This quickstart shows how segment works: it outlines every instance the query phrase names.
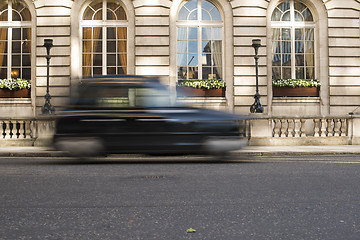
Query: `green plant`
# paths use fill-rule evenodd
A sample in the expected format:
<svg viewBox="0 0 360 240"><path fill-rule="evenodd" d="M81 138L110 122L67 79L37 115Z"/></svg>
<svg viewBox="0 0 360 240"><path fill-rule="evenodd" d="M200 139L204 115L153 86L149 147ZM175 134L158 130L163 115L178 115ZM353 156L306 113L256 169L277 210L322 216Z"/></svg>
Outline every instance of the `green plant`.
<svg viewBox="0 0 360 240"><path fill-rule="evenodd" d="M293 88L300 87L317 87L321 86L320 82L318 80L314 79L279 79L275 80L272 80L272 85L275 87L289 87Z"/></svg>
<svg viewBox="0 0 360 240"><path fill-rule="evenodd" d="M15 90L25 89L25 88L29 89L31 88L31 84L29 80L21 79L0 79L0 89L4 89Z"/></svg>
<svg viewBox="0 0 360 240"><path fill-rule="evenodd" d="M215 89L225 88L226 86L226 85L225 81L216 79L188 79L186 80L178 80L177 85L178 86L186 86L196 88L203 88L210 89L217 88Z"/></svg>

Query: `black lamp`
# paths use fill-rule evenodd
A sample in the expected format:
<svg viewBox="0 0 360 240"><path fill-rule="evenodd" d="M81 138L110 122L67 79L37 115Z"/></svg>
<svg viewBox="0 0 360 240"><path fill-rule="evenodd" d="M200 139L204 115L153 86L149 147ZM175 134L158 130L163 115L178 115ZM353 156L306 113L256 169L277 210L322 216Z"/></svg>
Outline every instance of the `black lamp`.
<svg viewBox="0 0 360 240"><path fill-rule="evenodd" d="M263 113L264 109L260 102L260 96L258 86L258 58L259 60L258 53L258 49L260 48L261 44L261 39L253 39L252 42L252 47L254 48L255 52L255 57L254 55L256 66L256 92L254 96L255 101L251 107L250 108L250 112L253 113Z"/></svg>
<svg viewBox="0 0 360 240"><path fill-rule="evenodd" d="M53 39L44 39L44 45L42 45L46 48L47 52L46 58L47 60L47 86L45 98L45 103L43 107L42 108L42 113L45 114L53 114L55 113L55 109L50 103L51 95L50 97L49 90L49 69L51 56L50 55L50 50L53 46Z"/></svg>

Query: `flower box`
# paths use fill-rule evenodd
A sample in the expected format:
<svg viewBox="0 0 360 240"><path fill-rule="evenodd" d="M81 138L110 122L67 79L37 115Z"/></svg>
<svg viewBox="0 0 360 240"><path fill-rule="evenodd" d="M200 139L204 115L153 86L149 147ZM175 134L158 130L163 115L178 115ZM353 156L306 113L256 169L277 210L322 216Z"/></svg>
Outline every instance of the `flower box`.
<svg viewBox="0 0 360 240"><path fill-rule="evenodd" d="M294 87L296 88L288 87L274 87L274 85L272 89L273 91L273 97L318 97L319 95L319 87Z"/></svg>
<svg viewBox="0 0 360 240"><path fill-rule="evenodd" d="M31 90L26 88L22 89L15 90L11 90L3 88L0 88L0 98L29 98L30 96Z"/></svg>
<svg viewBox="0 0 360 240"><path fill-rule="evenodd" d="M186 97L224 97L225 95L225 88L213 88L209 89L203 88L196 88L185 86L177 86L177 96Z"/></svg>

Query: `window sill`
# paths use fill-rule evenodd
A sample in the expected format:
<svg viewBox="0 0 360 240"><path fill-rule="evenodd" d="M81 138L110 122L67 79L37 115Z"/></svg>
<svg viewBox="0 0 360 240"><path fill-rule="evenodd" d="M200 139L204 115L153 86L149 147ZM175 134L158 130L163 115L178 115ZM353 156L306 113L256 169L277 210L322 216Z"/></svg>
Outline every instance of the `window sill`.
<svg viewBox="0 0 360 240"><path fill-rule="evenodd" d="M320 97L273 97L272 102L275 103L319 103L320 101Z"/></svg>

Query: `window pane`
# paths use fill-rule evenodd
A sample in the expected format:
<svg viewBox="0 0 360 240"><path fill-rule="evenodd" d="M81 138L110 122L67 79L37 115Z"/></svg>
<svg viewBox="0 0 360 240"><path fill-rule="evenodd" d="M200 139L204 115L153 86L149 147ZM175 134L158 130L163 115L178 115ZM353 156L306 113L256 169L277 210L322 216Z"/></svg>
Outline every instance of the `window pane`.
<svg viewBox="0 0 360 240"><path fill-rule="evenodd" d="M2 79L6 79L7 77L7 68L0 68L0 78Z"/></svg>
<svg viewBox="0 0 360 240"><path fill-rule="evenodd" d="M282 44L282 53L291 53L291 42L289 41L283 41Z"/></svg>
<svg viewBox="0 0 360 240"><path fill-rule="evenodd" d="M313 17L309 9L306 9L303 13L303 14L305 21L313 21Z"/></svg>
<svg viewBox="0 0 360 240"><path fill-rule="evenodd" d="M12 55L12 59L11 63L12 61L12 66L21 66L21 55Z"/></svg>
<svg viewBox="0 0 360 240"><path fill-rule="evenodd" d="M212 52L215 53L222 53L222 41L216 40L214 41L212 41Z"/></svg>
<svg viewBox="0 0 360 240"><path fill-rule="evenodd" d="M127 53L127 41L118 41L118 52L121 53Z"/></svg>
<svg viewBox="0 0 360 240"><path fill-rule="evenodd" d="M188 57L188 64L186 65L191 66L198 66L198 55L196 54L189 54Z"/></svg>
<svg viewBox="0 0 360 240"><path fill-rule="evenodd" d="M213 78L216 79L223 79L222 76L222 68L217 66L218 67L214 67L213 70Z"/></svg>
<svg viewBox="0 0 360 240"><path fill-rule="evenodd" d="M127 40L127 28L125 27L118 27L117 30L117 39L120 40Z"/></svg>
<svg viewBox="0 0 360 240"><path fill-rule="evenodd" d="M211 53L211 41L202 41L202 52L205 53Z"/></svg>
<svg viewBox="0 0 360 240"><path fill-rule="evenodd" d="M22 57L22 66L31 66L31 64L30 55L25 55L25 53Z"/></svg>
<svg viewBox="0 0 360 240"><path fill-rule="evenodd" d="M278 9L276 8L273 12L272 14L271 21L280 21L282 14L282 12Z"/></svg>
<svg viewBox="0 0 360 240"><path fill-rule="evenodd" d="M211 28L202 28L202 40L211 40Z"/></svg>
<svg viewBox="0 0 360 240"><path fill-rule="evenodd" d="M187 20L187 19L189 12L186 8L183 7L179 12L178 16L178 20Z"/></svg>
<svg viewBox="0 0 360 240"><path fill-rule="evenodd" d="M305 30L305 40L313 41L314 39L314 29L312 28L308 28L306 29Z"/></svg>
<svg viewBox="0 0 360 240"><path fill-rule="evenodd" d="M184 6L185 7L191 11L192 10L197 8L197 0L191 0L187 2Z"/></svg>
<svg viewBox="0 0 360 240"><path fill-rule="evenodd" d="M278 5L279 10L283 11L281 12L285 12L285 11L290 9L290 2L291 1L287 0L282 3Z"/></svg>
<svg viewBox="0 0 360 240"><path fill-rule="evenodd" d="M84 40L88 40L92 39L92 28L90 27L84 27L83 30L83 38Z"/></svg>
<svg viewBox="0 0 360 240"><path fill-rule="evenodd" d="M291 68L283 68L283 73L281 74L283 74L282 78L285 79L291 79L292 78L291 75Z"/></svg>
<svg viewBox="0 0 360 240"><path fill-rule="evenodd" d="M188 79L197 79L199 78L198 73L198 67L188 67Z"/></svg>
<svg viewBox="0 0 360 240"><path fill-rule="evenodd" d="M289 11L284 14L283 15L281 20L284 21L290 21L290 11Z"/></svg>
<svg viewBox="0 0 360 240"><path fill-rule="evenodd" d="M4 55L0 54L0 67L7 67L7 55L6 54Z"/></svg>
<svg viewBox="0 0 360 240"><path fill-rule="evenodd" d="M116 36L115 27L107 27L106 31L107 33L107 37L108 41L110 39L116 39Z"/></svg>
<svg viewBox="0 0 360 240"><path fill-rule="evenodd" d="M221 21L222 19L221 15L218 9L216 8L214 8L210 13L211 17L213 21Z"/></svg>
<svg viewBox="0 0 360 240"><path fill-rule="evenodd" d="M187 51L187 41L177 41L177 52L180 53L186 53Z"/></svg>
<svg viewBox="0 0 360 240"><path fill-rule="evenodd" d="M197 28L189 28L189 32L188 39L196 40L198 39L198 35Z"/></svg>
<svg viewBox="0 0 360 240"><path fill-rule="evenodd" d="M12 40L21 40L21 29L19 28L13 28L12 31Z"/></svg>
<svg viewBox="0 0 360 240"><path fill-rule="evenodd" d="M291 33L290 28L283 28L282 30L282 34L281 36L282 40L290 40L291 38Z"/></svg>
<svg viewBox="0 0 360 240"><path fill-rule="evenodd" d="M108 53L112 52L110 53L115 53L116 51L116 41L107 41L107 51Z"/></svg>
<svg viewBox="0 0 360 240"><path fill-rule="evenodd" d="M297 67L296 70L295 74L296 72L296 79L304 79L305 77L304 72L304 68Z"/></svg>
<svg viewBox="0 0 360 240"><path fill-rule="evenodd" d="M119 67L117 68L118 70L117 74L122 75L128 74L127 73L127 69L124 65L124 67Z"/></svg>
<svg viewBox="0 0 360 240"><path fill-rule="evenodd" d="M211 67L203 67L202 70L202 79L213 79L212 75L211 74Z"/></svg>
<svg viewBox="0 0 360 240"><path fill-rule="evenodd" d="M211 20L210 14L206 11L204 10L202 10L202 20L208 21Z"/></svg>
<svg viewBox="0 0 360 240"><path fill-rule="evenodd" d="M216 40L222 40L222 28L212 28L213 34L213 38L211 39Z"/></svg>
<svg viewBox="0 0 360 240"><path fill-rule="evenodd" d="M272 45L272 51L274 54L277 53L281 53L281 42L279 41L275 41L277 42L273 42Z"/></svg>
<svg viewBox="0 0 360 240"><path fill-rule="evenodd" d="M183 66L179 67L178 68L177 72L178 74L178 79L187 79L187 67L181 67Z"/></svg>
<svg viewBox="0 0 360 240"><path fill-rule="evenodd" d="M307 67L306 70L306 79L315 79L315 77L314 68L312 67Z"/></svg>
<svg viewBox="0 0 360 240"><path fill-rule="evenodd" d="M102 28L96 27L94 27L93 30L93 37L91 38L96 39L102 39Z"/></svg>
<svg viewBox="0 0 360 240"><path fill-rule="evenodd" d="M91 75L91 68L89 67L83 67L82 70L82 74L85 78L86 77Z"/></svg>
<svg viewBox="0 0 360 240"><path fill-rule="evenodd" d="M303 21L304 20L301 14L297 12L295 12L294 17L295 17L295 21Z"/></svg>
<svg viewBox="0 0 360 240"><path fill-rule="evenodd" d="M92 55L90 54L83 54L83 66L91 66L92 60Z"/></svg>
<svg viewBox="0 0 360 240"><path fill-rule="evenodd" d="M118 66L122 66L126 67L127 65L127 54L118 54Z"/></svg>
<svg viewBox="0 0 360 240"><path fill-rule="evenodd" d="M281 66L281 56L280 54L277 54L273 55L272 61L272 65L275 66Z"/></svg>
<svg viewBox="0 0 360 240"><path fill-rule="evenodd" d="M116 66L116 54L107 54L107 66Z"/></svg>
<svg viewBox="0 0 360 240"><path fill-rule="evenodd" d="M285 66L291 66L291 55L289 54L283 54L282 56L283 58L282 65Z"/></svg>
<svg viewBox="0 0 360 240"><path fill-rule="evenodd" d="M102 41L93 41L93 52L102 52Z"/></svg>
<svg viewBox="0 0 360 240"><path fill-rule="evenodd" d="M31 28L22 28L23 33L23 37L22 40L31 40Z"/></svg>
<svg viewBox="0 0 360 240"><path fill-rule="evenodd" d="M94 67L93 70L93 75L102 75L102 68L100 67Z"/></svg>
<svg viewBox="0 0 360 240"><path fill-rule="evenodd" d="M7 10L3 12L0 16L0 21L8 21L8 14Z"/></svg>
<svg viewBox="0 0 360 240"><path fill-rule="evenodd" d="M295 40L304 40L304 29L300 28L296 28L298 29L295 29Z"/></svg>
<svg viewBox="0 0 360 240"><path fill-rule="evenodd" d="M11 78L20 78L21 76L21 69L19 68L12 68L11 71Z"/></svg>
<svg viewBox="0 0 360 240"><path fill-rule="evenodd" d="M21 42L15 41L13 41L12 44L12 53L21 53Z"/></svg>
<svg viewBox="0 0 360 240"><path fill-rule="evenodd" d="M295 63L296 66L304 66L305 62L304 61L304 55L302 54L296 54L295 57L296 62Z"/></svg>
<svg viewBox="0 0 360 240"><path fill-rule="evenodd" d="M197 43L199 42L196 41L189 41L188 44L189 42L189 47L188 45L189 51L188 49L189 53L197 53L198 51L198 47Z"/></svg>
<svg viewBox="0 0 360 240"><path fill-rule="evenodd" d="M107 74L110 75L116 75L116 67L107 67Z"/></svg>
<svg viewBox="0 0 360 240"><path fill-rule="evenodd" d="M202 65L205 66L209 66L213 65L211 63L211 54L203 54L202 57Z"/></svg>
<svg viewBox="0 0 360 240"><path fill-rule="evenodd" d="M100 54L94 54L93 59L93 66L102 66L102 55Z"/></svg>
<svg viewBox="0 0 360 240"><path fill-rule="evenodd" d="M308 66L314 66L314 55L312 54L305 54L305 65Z"/></svg>
<svg viewBox="0 0 360 240"><path fill-rule="evenodd" d="M12 21L22 21L21 16L20 14L15 11L12 11Z"/></svg>
<svg viewBox="0 0 360 240"><path fill-rule="evenodd" d="M198 15L197 10L195 10L191 12L188 16L188 20L197 20L198 19Z"/></svg>
<svg viewBox="0 0 360 240"><path fill-rule="evenodd" d="M302 41L296 41L295 44L295 53L304 53L304 42Z"/></svg>
<svg viewBox="0 0 360 240"><path fill-rule="evenodd" d="M305 53L309 53L313 54L314 52L314 42L312 41L305 41Z"/></svg>
<svg viewBox="0 0 360 240"><path fill-rule="evenodd" d="M305 5L297 1L295 1L294 4L295 11L296 10L301 13L307 8Z"/></svg>
<svg viewBox="0 0 360 240"><path fill-rule="evenodd" d="M187 54L177 54L177 66L187 66Z"/></svg>
<svg viewBox="0 0 360 240"><path fill-rule="evenodd" d="M222 55L220 54L213 54L213 66L216 66L221 67L222 65Z"/></svg>
<svg viewBox="0 0 360 240"><path fill-rule="evenodd" d="M272 79L277 80L277 79L281 79L281 68L279 67L273 67L272 70Z"/></svg>
<svg viewBox="0 0 360 240"><path fill-rule="evenodd" d="M179 29L178 27L178 32L177 39L180 40L187 40L187 28L180 27Z"/></svg>
<svg viewBox="0 0 360 240"><path fill-rule="evenodd" d="M31 78L31 68L22 68L22 78L25 79L30 80Z"/></svg>

